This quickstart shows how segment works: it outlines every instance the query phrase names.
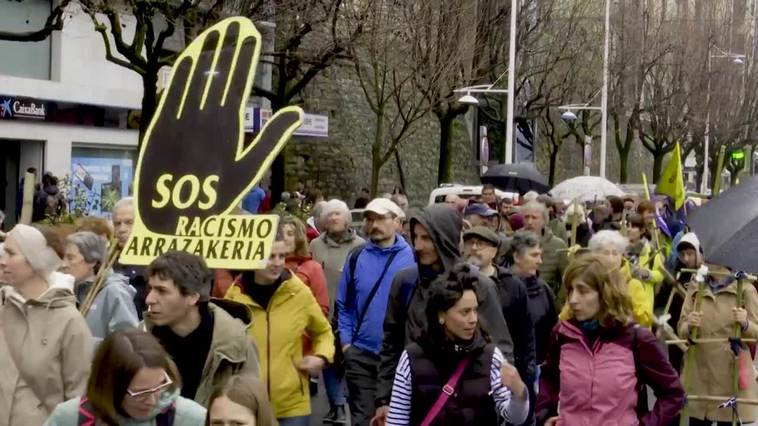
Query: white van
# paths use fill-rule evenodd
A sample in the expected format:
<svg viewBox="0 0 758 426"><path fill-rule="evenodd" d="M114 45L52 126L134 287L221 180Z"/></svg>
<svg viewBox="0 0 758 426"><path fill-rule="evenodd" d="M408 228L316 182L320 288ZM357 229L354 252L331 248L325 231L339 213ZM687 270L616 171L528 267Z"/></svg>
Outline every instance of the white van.
<svg viewBox="0 0 758 426"><path fill-rule="evenodd" d="M467 199L473 198L481 196L483 185L471 186L456 184L444 184L433 190L430 194L428 205L444 202L447 195L454 194L462 198ZM506 192L495 188L496 195L498 199L507 198L512 198L514 202L518 200L519 195L518 193Z"/></svg>

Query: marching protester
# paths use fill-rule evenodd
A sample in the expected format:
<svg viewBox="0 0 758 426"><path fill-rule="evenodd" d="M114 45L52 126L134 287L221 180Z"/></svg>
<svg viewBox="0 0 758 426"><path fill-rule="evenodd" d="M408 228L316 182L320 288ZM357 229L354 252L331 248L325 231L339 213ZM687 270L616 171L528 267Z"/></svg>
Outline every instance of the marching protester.
<svg viewBox="0 0 758 426"><path fill-rule="evenodd" d="M112 210L112 221L118 249L123 251L131 235L135 219L134 206L134 201L132 197L124 197L115 204ZM147 284L147 280L144 274L144 267L133 265L125 265L120 263L116 263L113 268L115 272L119 273L127 277L131 286L136 290L134 301L138 316L141 320L143 313L148 309L145 301L148 291Z"/></svg>
<svg viewBox="0 0 758 426"><path fill-rule="evenodd" d="M596 424L633 425L638 424L668 426L684 405L684 393L676 372L671 366L655 337L650 331L633 323L631 302L624 292L623 276L609 265L603 256L591 253L578 255L569 266L564 279L568 291L567 304L570 310L570 318L559 323L554 329L549 341L546 360L542 367L536 413L538 420L548 425L589 425ZM652 387L656 400L652 411L640 413L638 397L643 386Z"/></svg>
<svg viewBox="0 0 758 426"><path fill-rule="evenodd" d="M391 288L384 318L384 335L381 345L381 362L379 370L379 381L375 404L377 408L375 417L380 423L384 422L388 413L394 373L401 354L406 346L419 340L426 327L426 307L433 281L461 261L460 251L462 218L446 205L437 204L426 207L410 219L411 233L417 264L402 270L396 275ZM479 310L484 328L490 335L494 344L498 347L509 362L513 361L513 345L507 325L503 316L495 284L488 278L480 273L477 285L480 297Z"/></svg>
<svg viewBox="0 0 758 426"><path fill-rule="evenodd" d="M324 204L321 216L326 225L326 231L310 243L310 251L314 260L322 265L326 276L329 299L332 304L329 311L332 321L334 331L338 328L334 319L335 303L337 291L349 251L366 243L356 232L349 227L350 212L348 206L342 200L332 199ZM343 383L341 379L342 373L338 367L331 365L323 370L324 383L330 409L323 421L338 424L346 424L345 408L346 400L343 390ZM342 357L341 350L339 343L336 348L335 359L336 365Z"/></svg>
<svg viewBox="0 0 758 426"><path fill-rule="evenodd" d="M301 220L294 216L289 215L280 217L280 222L283 228L285 241L288 247L288 255L286 261L286 268L295 273L300 279L312 292L324 314L328 316L329 310L329 299L325 276L322 265L312 259L310 255L308 241L306 235L305 226Z"/></svg>
<svg viewBox="0 0 758 426"><path fill-rule="evenodd" d="M338 340L344 355L345 378L350 397L351 424L359 425L368 424L373 413L382 341L382 329L392 280L399 271L413 264L413 251L406 241L396 231L405 214L389 199L377 198L368 203L364 211L364 222L369 240L365 245L352 251L345 262L337 296Z"/></svg>
<svg viewBox="0 0 758 426"><path fill-rule="evenodd" d="M394 377L387 425L398 426L425 424L446 425L498 425L498 415L511 424L522 424L527 417L529 404L528 391L517 370L505 360L499 349L489 341L485 331L479 328L477 292L479 272L467 264L459 264L435 280L430 290L426 310L426 326L423 334L402 352Z"/></svg>
<svg viewBox="0 0 758 426"><path fill-rule="evenodd" d="M467 263L478 268L482 274L492 279L495 283L502 308L502 312L512 336L514 349L514 365L522 379L529 385L534 384L536 372L534 338L534 327L529 311L529 301L526 288L522 281L514 276L512 272L496 264L495 260L500 244L500 237L491 230L483 227L475 227L463 233L464 249L464 257ZM530 414L534 401L535 392L530 392ZM531 417L528 422L520 423L524 425L533 424Z"/></svg>
<svg viewBox="0 0 758 426"><path fill-rule="evenodd" d="M269 259L264 269L243 272L226 295L227 299L244 304L252 314L254 326L249 328L249 335L259 348L261 359L261 377L266 386L274 411L280 426L309 426L311 412L309 386L309 377L318 375L325 365L333 360L334 340L330 325L308 287L292 272L285 267L285 259L289 250L284 233L284 225L279 225ZM312 347L309 355L303 355L303 335L310 337Z"/></svg>
<svg viewBox="0 0 758 426"><path fill-rule="evenodd" d="M516 231L511 239L510 254L512 265L509 272L525 284L528 298L528 310L534 331L534 348L537 365L541 364L545 356L545 348L551 331L558 319L558 314L555 304L555 298L549 286L538 275L542 259L542 251L539 238L532 232L524 230Z"/></svg>
<svg viewBox="0 0 758 426"><path fill-rule="evenodd" d="M277 426L264 384L257 377L241 375L234 375L222 385L216 387L209 400L206 426Z"/></svg>
<svg viewBox="0 0 758 426"><path fill-rule="evenodd" d="M8 233L0 260L3 286L0 290L0 360L3 378L0 382L0 424L12 426L38 425L43 423L58 404L84 393L90 368L93 342L87 323L76 308L76 299L69 289L52 286L52 275L59 267L61 260L47 242L44 235L34 227L18 224Z"/></svg>
<svg viewBox="0 0 758 426"><path fill-rule="evenodd" d="M539 245L542 251L542 262L539 266L539 277L549 285L556 297L556 306L562 306L565 292L562 290L561 281L562 276L567 264L567 252L568 246L563 240L553 235L552 231L546 227L549 217L547 208L541 203L534 201L526 204L520 209L524 219L524 229L535 233L539 238Z"/></svg>
<svg viewBox="0 0 758 426"><path fill-rule="evenodd" d="M94 297L85 316L87 323L94 338L99 342L109 334L117 330L137 326L139 322L137 313L133 301L136 290L128 284L126 277L108 270L104 272L105 277L99 290ZM64 256L61 271L75 277L75 293L78 304L82 306L93 289L95 278L102 268L107 267L108 250L106 239L92 232L84 231L67 236Z"/></svg>
<svg viewBox="0 0 758 426"><path fill-rule="evenodd" d="M655 249L649 240L649 236L648 227L643 217L637 214L632 214L627 219L627 236L629 240L629 245L626 251L626 257L629 261L631 276L637 279L642 283L646 293L647 300L652 307L654 301L655 295L660 286L663 282L665 276L664 263L664 257L659 253Z"/></svg>
<svg viewBox="0 0 758 426"><path fill-rule="evenodd" d="M211 274L201 257L180 251L170 251L158 257L149 265L146 275L149 280L149 292L146 299L148 308L144 323L145 328L157 338L174 361L182 378L181 395L206 406L214 386L239 373L259 374L259 365L256 347L247 334L251 322L249 312L241 305L218 299L208 300L211 289Z"/></svg>
<svg viewBox="0 0 758 426"><path fill-rule="evenodd" d="M629 244L629 240L617 231L609 230L602 230L595 234L590 240L588 246L589 250L596 254L604 257L611 268L618 268L622 274L625 284L625 292L629 297L631 301L633 310L633 317L636 322L641 325L649 328L652 324L654 319L653 308L653 304L641 281L631 275L631 269L628 265L629 261L623 257ZM561 319L568 319L562 317L570 315L570 309L563 309Z"/></svg>
<svg viewBox="0 0 758 426"><path fill-rule="evenodd" d="M593 232L587 221L585 210L579 203L572 203L567 208L564 214L563 220L566 229L567 241L571 239L574 225L576 229L573 244L582 247L587 247Z"/></svg>
<svg viewBox="0 0 758 426"><path fill-rule="evenodd" d="M758 386L754 380L753 361L747 344L728 340L735 334L735 325L740 325L743 338L758 338L758 293L752 284L744 285L741 296L742 306L738 306L738 284L731 271L722 266L709 263L705 260L711 274L703 278L705 283L693 281L688 285L678 325L678 335L684 339L689 338L694 330L698 330L697 339L717 339L717 341L697 343L690 350L695 350L694 357L685 357L682 375L690 395L729 395L739 398L758 399ZM738 404L731 409L720 407L721 402L690 400L686 406L691 426L709 426L714 422L720 424L730 424L735 413L741 424L756 421L756 410L754 405ZM740 378L736 396L733 389L735 363L738 363L739 376L746 376L744 381Z"/></svg>
<svg viewBox="0 0 758 426"><path fill-rule="evenodd" d="M206 416L205 408L193 401L179 395L182 382L176 367L154 337L134 328L113 332L100 345L93 361L92 370L85 393L58 405L44 426L74 426L82 424L97 424L135 426L165 425L170 426L202 426Z"/></svg>
<svg viewBox="0 0 758 426"><path fill-rule="evenodd" d="M456 194L450 194L445 197L445 203L456 211L463 216L465 210L469 203L467 199L461 197Z"/></svg>
<svg viewBox="0 0 758 426"><path fill-rule="evenodd" d="M481 195L481 202L491 209L496 210L497 212L498 205L495 186L489 183L482 186Z"/></svg>
<svg viewBox="0 0 758 426"><path fill-rule="evenodd" d="M464 215L465 220L473 227L478 226L483 226L495 230L499 227L498 218L498 212L492 209L487 205L483 203L473 203L468 205L465 210Z"/></svg>
<svg viewBox="0 0 758 426"><path fill-rule="evenodd" d="M676 284L681 285L685 290L693 279L694 273L682 270L685 269L697 270L703 263L703 254L698 237L694 233L690 232L685 234L680 238L675 250L677 255L675 263L675 268L673 272L676 278ZM668 311L660 313L663 315L668 315L667 323L672 331L676 330L680 319L684 298L676 294L672 295L671 292L677 292L674 286L664 285L661 290L656 296L654 308L658 309L664 307L669 306ZM669 359L676 370L681 372L681 367L684 355L684 351L673 345L669 345Z"/></svg>

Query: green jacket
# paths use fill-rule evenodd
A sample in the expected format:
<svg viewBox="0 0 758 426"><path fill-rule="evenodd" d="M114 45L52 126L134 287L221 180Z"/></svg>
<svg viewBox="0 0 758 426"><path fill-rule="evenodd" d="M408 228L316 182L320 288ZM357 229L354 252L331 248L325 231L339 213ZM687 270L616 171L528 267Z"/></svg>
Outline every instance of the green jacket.
<svg viewBox="0 0 758 426"><path fill-rule="evenodd" d="M176 408L173 426L203 426L205 423L206 413L206 409L195 402L179 396L179 390L173 392L167 391L162 394L154 411L152 418L144 420L138 420L123 418L118 419L121 426L153 426L155 423L155 418L172 403L176 402ZM74 426L78 425L80 398L78 397L59 404L52 413L43 426Z"/></svg>
<svg viewBox="0 0 758 426"><path fill-rule="evenodd" d="M543 262L539 269L539 275L548 285L553 291L556 296L556 308L559 312L565 300L566 293L562 284L563 273L566 269L568 263L567 254L567 243L555 236L548 227L544 228L540 243L543 252L542 257Z"/></svg>
<svg viewBox="0 0 758 426"><path fill-rule="evenodd" d="M216 385L224 382L231 376L237 374L251 374L259 378L260 369L258 351L253 340L248 336L248 330L251 326L251 318L246 307L238 303L222 299L212 299L208 305L210 313L214 318L212 342L194 400L205 407L208 403L213 389ZM145 329L150 331L153 325L145 321Z"/></svg>

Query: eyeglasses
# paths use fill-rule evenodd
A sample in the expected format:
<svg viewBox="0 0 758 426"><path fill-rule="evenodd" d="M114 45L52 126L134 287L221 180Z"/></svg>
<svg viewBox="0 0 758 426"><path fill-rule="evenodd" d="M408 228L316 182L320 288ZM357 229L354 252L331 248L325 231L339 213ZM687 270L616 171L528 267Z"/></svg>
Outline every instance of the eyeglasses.
<svg viewBox="0 0 758 426"><path fill-rule="evenodd" d="M126 392L130 398L144 400L158 392L160 392L166 389L174 383L164 370L165 382L151 389L144 390L138 391L134 391L127 389Z"/></svg>

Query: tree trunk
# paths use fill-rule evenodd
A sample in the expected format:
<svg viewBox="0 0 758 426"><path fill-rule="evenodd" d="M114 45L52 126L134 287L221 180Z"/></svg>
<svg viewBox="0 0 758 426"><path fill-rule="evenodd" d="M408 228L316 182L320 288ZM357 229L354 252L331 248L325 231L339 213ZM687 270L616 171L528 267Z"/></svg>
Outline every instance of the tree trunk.
<svg viewBox="0 0 758 426"><path fill-rule="evenodd" d="M157 88L157 70L155 73L149 72L145 74L141 75L143 86L143 96L141 104L138 147L138 152L141 148L143 139L152 119L157 107L157 96L156 92Z"/></svg>
<svg viewBox="0 0 758 426"><path fill-rule="evenodd" d="M399 152L399 148L396 148L394 152L399 179L401 188L403 193L407 194L406 181Z"/></svg>
<svg viewBox="0 0 758 426"><path fill-rule="evenodd" d="M453 126L455 115L448 111L441 114L436 114L440 123L440 144L438 170L438 185L445 183L450 183L451 179L451 174L453 150L452 141Z"/></svg>
<svg viewBox="0 0 758 426"><path fill-rule="evenodd" d="M619 183L624 184L628 183L628 162L630 150L631 145L628 145L628 148L619 150L619 160L620 170L619 179Z"/></svg>
<svg viewBox="0 0 758 426"><path fill-rule="evenodd" d="M549 154L549 187L553 187L555 183L555 179L557 163L557 159L559 151L558 147L553 144L553 150Z"/></svg>
<svg viewBox="0 0 758 426"><path fill-rule="evenodd" d="M274 206L280 202L282 193L285 191L285 153L283 149L279 155L277 155L271 166L271 177L270 190L272 198L272 206Z"/></svg>
<svg viewBox="0 0 758 426"><path fill-rule="evenodd" d="M374 138L371 148L371 159L372 163L370 188L371 199L376 198L378 192L379 174L383 165L382 160L383 154L382 150L384 139L384 109L383 105L379 105L376 114L376 124Z"/></svg>
<svg viewBox="0 0 758 426"><path fill-rule="evenodd" d="M656 184L660 177L661 171L662 173L663 161L666 153L662 151L658 151L653 154L654 158L653 167L653 172L652 181L649 183Z"/></svg>

